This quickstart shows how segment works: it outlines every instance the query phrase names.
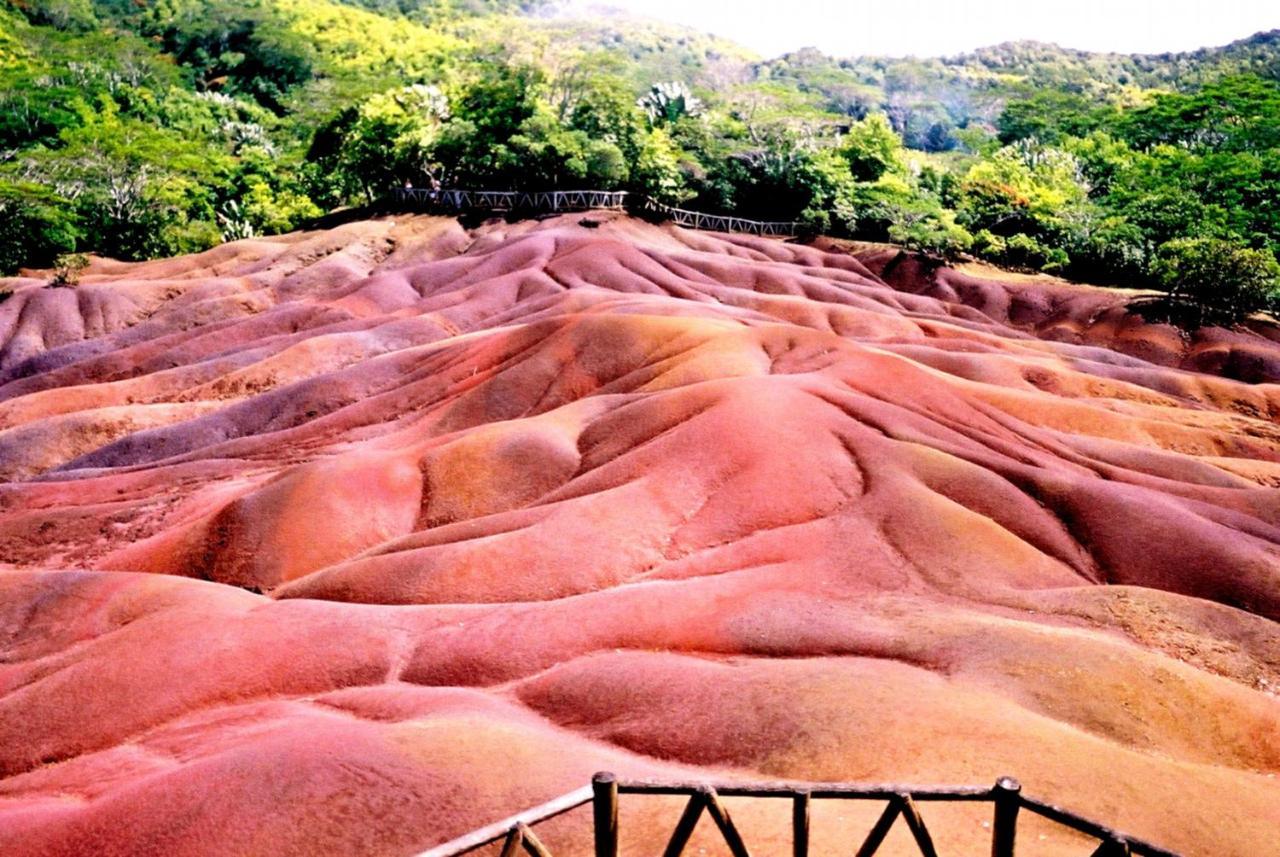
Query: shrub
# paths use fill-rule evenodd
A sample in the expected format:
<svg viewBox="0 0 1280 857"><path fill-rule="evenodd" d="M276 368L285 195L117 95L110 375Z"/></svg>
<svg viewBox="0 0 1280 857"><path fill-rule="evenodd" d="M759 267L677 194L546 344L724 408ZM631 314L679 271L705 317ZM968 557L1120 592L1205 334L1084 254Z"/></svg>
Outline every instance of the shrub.
<svg viewBox="0 0 1280 857"><path fill-rule="evenodd" d="M1004 253L1001 262L1011 268L1038 270L1047 259L1047 249L1039 242L1030 236L1023 233L1015 233L1007 238Z"/></svg>
<svg viewBox="0 0 1280 857"><path fill-rule="evenodd" d="M80 230L69 202L55 195L52 191L34 184L7 183L0 177L0 275L15 271L22 265L42 266L51 263L59 254L73 251L80 236Z"/></svg>
<svg viewBox="0 0 1280 857"><path fill-rule="evenodd" d="M1024 233L1016 233L1007 237L994 235L988 230L981 230L975 234L972 246L973 253L1004 267L1026 271L1042 271L1050 273L1059 273L1065 270L1071 262L1068 254L1061 248L1049 246Z"/></svg>
<svg viewBox="0 0 1280 857"><path fill-rule="evenodd" d="M1098 284L1117 284L1131 287L1149 282L1149 249L1143 230L1123 218L1094 209L1087 209L1067 219L1067 230L1062 244L1070 258L1069 274L1076 280Z"/></svg>
<svg viewBox="0 0 1280 857"><path fill-rule="evenodd" d="M1195 326L1211 323L1230 325L1239 323L1252 314L1273 305L1280 295L1280 265L1269 251L1246 248L1229 240L1214 238L1182 238L1167 242L1158 249L1153 272L1158 286L1165 292L1171 309L1178 310L1175 320L1184 320Z"/></svg>
<svg viewBox="0 0 1280 857"><path fill-rule="evenodd" d="M54 265L54 274L48 285L52 287L73 287L79 284L81 274L89 265L89 259L85 254L77 253L67 253L56 257Z"/></svg>
<svg viewBox="0 0 1280 857"><path fill-rule="evenodd" d="M1004 238L993 234L990 230L982 229L974 233L971 250L974 254L987 259L998 259L1004 254L1006 245Z"/></svg>
<svg viewBox="0 0 1280 857"><path fill-rule="evenodd" d="M956 223L952 213L935 205L929 206L925 200L904 209L900 220L889 227L888 234L890 241L900 244L909 249L946 258L952 258L970 249L974 240L967 231Z"/></svg>

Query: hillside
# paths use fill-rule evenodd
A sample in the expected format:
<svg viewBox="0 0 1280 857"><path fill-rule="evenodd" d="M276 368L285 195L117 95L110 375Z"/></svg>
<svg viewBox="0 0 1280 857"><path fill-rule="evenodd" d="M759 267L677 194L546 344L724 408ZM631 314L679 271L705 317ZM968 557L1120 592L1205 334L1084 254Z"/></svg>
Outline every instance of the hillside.
<svg viewBox="0 0 1280 857"><path fill-rule="evenodd" d="M221 246L202 254L132 265L96 259L74 289L45 286L48 272L9 282L15 295L0 306L0 632L0 837L10 855L408 854L580 785L592 774L980 783L1015 773L1027 790L1194 857L1258 857L1280 827L1280 504L1280 345L1260 333L1204 328L1189 337L1126 313L1122 294L1045 279L938 267L884 248L845 249L694 232L598 213L465 229L452 219L400 216ZM941 853L980 853L989 808L926 807ZM636 854L668 836L678 805L624 802L623 847ZM846 854L879 810L871 806L814 816L815 854ZM788 827L773 812L733 802L753 854L784 853ZM1086 841L1028 821L1019 838L1050 857L1090 853ZM590 838L579 815L542 831L557 853L585 853ZM883 853L909 854L900 830Z"/></svg>
<svg viewBox="0 0 1280 857"><path fill-rule="evenodd" d="M1280 29L1243 38L1228 45L1185 52L1150 55L1085 52L1039 42L1009 42L946 58L882 57L833 58L812 49L795 52L756 65L754 79L777 81L817 97L819 105L830 112L858 117L874 111L885 111L912 147L928 149L950 149L962 144L955 131L971 126L994 128L1007 104L1046 90L1083 95L1098 101L1132 102L1147 91L1194 89L1225 75L1245 73L1280 81Z"/></svg>

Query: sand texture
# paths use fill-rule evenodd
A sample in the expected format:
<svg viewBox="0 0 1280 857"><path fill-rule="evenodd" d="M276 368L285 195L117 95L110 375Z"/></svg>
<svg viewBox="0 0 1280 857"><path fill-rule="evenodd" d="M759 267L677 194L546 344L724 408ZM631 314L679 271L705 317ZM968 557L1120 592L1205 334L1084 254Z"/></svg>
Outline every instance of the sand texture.
<svg viewBox="0 0 1280 857"><path fill-rule="evenodd" d="M1280 348L1267 327L1186 335L1125 312L1123 293L969 267L936 269L894 250L697 233L601 213L465 229L452 219L402 216L223 246L196 256L132 265L96 259L77 288L47 288L38 276L10 280L0 319L0 850L7 855L407 855L584 784L596 769L632 776L988 784L1009 773L1033 793L1192 857L1280 856ZM943 855L989 854L989 807L924 806L924 816ZM658 854L680 811L671 800L634 798L622 806L624 854ZM813 813L814 853L851 855L881 807L824 804ZM754 855L790 853L787 805L728 800ZM1085 857L1094 842L1027 819L1020 854ZM589 853L588 817L578 812L544 828L556 857ZM691 854L727 854L704 819ZM913 854L904 826L890 835L884 854Z"/></svg>

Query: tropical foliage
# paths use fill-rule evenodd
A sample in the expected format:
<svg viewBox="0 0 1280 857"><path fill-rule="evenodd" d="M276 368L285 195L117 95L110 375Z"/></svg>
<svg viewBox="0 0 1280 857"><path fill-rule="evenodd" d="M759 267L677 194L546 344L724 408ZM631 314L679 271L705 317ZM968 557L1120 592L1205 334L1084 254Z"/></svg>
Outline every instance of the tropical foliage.
<svg viewBox="0 0 1280 857"><path fill-rule="evenodd" d="M1235 320L1273 300L1280 225L1280 35L1265 33L1220 49L1156 56L1097 55L1031 43L1008 44L946 59L830 58L810 49L763 62L727 42L650 22L610 17L584 21L538 14L544 3L512 0L0 0L0 270L49 265L60 256L91 250L131 260L200 249L222 240L288 231L335 207L368 203L404 183L534 189L581 187L625 189L706 210L772 220L800 219L811 229L895 243L938 255L971 253L1002 265L1100 282L1160 288L1202 320Z"/></svg>

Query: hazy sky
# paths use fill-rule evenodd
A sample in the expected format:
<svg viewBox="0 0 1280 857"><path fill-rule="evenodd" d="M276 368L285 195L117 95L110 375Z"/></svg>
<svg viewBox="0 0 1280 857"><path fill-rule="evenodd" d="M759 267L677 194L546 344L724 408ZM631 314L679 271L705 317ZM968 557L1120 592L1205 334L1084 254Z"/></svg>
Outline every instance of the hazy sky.
<svg viewBox="0 0 1280 857"><path fill-rule="evenodd" d="M728 37L768 56L811 45L833 55L879 54L931 56L955 53L1008 40L1031 39L1056 42L1067 47L1104 51L1163 52L1224 44L1260 30L1280 28L1280 0L990 0L852 0L846 3L809 0L603 0L603 4L683 24Z"/></svg>

